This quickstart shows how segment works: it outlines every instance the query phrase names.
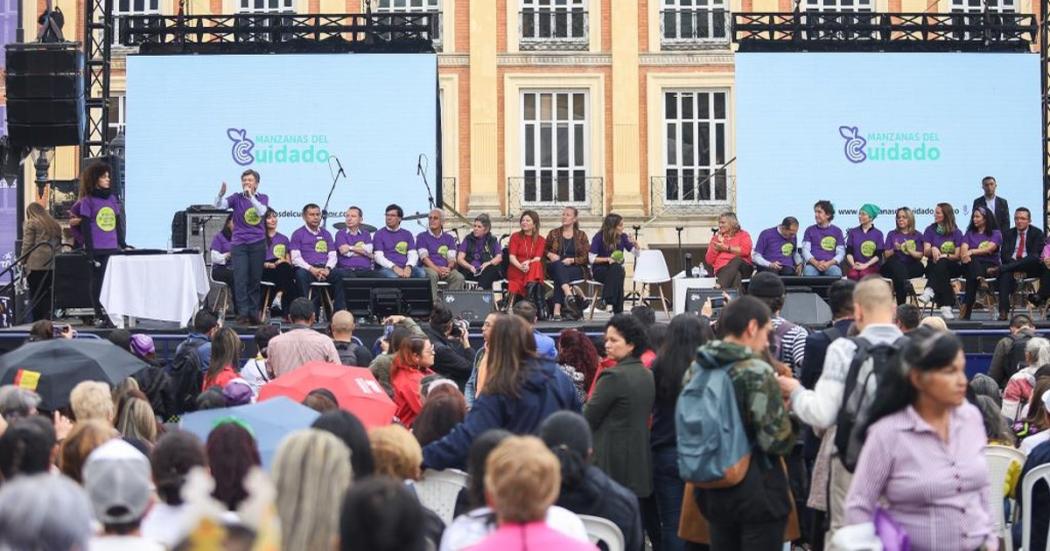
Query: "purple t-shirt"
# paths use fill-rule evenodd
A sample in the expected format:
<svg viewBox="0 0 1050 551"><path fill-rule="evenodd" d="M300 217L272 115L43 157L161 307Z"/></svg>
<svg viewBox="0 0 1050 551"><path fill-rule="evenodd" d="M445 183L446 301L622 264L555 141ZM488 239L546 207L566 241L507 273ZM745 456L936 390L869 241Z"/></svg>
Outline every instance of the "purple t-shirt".
<svg viewBox="0 0 1050 551"><path fill-rule="evenodd" d="M410 232L404 228L400 228L396 231L391 231L385 226L376 231L373 237L374 252L383 252L384 257L398 267L403 268L407 263L407 255L409 251L415 248L415 240Z"/></svg>
<svg viewBox="0 0 1050 551"><path fill-rule="evenodd" d="M944 234L938 232L938 227L935 223L928 226L923 233L923 238L925 243L929 243L931 247L938 248L942 254L950 255L955 253L962 243L962 233L957 227L952 233Z"/></svg>
<svg viewBox="0 0 1050 551"><path fill-rule="evenodd" d="M823 229L816 225L812 225L806 229L804 233L803 242L811 243L810 253L816 260L821 261L834 260L836 253L836 247L844 245L843 236L842 232L836 225L830 224Z"/></svg>
<svg viewBox="0 0 1050 551"><path fill-rule="evenodd" d="M255 243L266 238L264 219L257 213L251 201L241 193L236 193L226 197L226 202L233 211L233 235L230 243L235 246ZM268 206L268 197L264 194L256 194L257 200L262 204Z"/></svg>
<svg viewBox="0 0 1050 551"><path fill-rule="evenodd" d="M1002 246L1002 236L1000 230L993 230L992 235L989 236L982 233L968 232L963 236L963 244L967 245L971 250L975 250L984 243L989 242L993 243L1000 247ZM973 257L975 261L979 261L983 263L988 263L998 265L1002 262L998 250L990 255L983 255Z"/></svg>
<svg viewBox="0 0 1050 551"><path fill-rule="evenodd" d="M344 244L353 247L359 245L366 246L372 244L372 238L368 231L363 229L359 228L357 234L351 235L349 230L345 229L338 231L335 237L335 245L338 257L337 266L340 268L356 270L368 270L372 268L372 261L369 257L357 254L348 257L338 253L338 251Z"/></svg>
<svg viewBox="0 0 1050 551"><path fill-rule="evenodd" d="M214 236L210 246L210 250L225 254L231 252L231 242L221 231Z"/></svg>
<svg viewBox="0 0 1050 551"><path fill-rule="evenodd" d="M905 251L917 251L922 252L924 248L925 242L924 236L916 231L914 231L910 234L905 234L895 229L889 232L886 237L885 246L885 251L893 251L895 256L901 261L908 264L918 262L920 262L909 254L905 254ZM902 245L900 251L896 248L898 244Z"/></svg>
<svg viewBox="0 0 1050 551"><path fill-rule="evenodd" d="M456 250L456 242L455 237L451 234L446 232L436 237L428 230L420 233L416 237L416 248L419 250L427 250L427 256L436 266L443 267L449 266L448 257L448 252Z"/></svg>
<svg viewBox="0 0 1050 551"><path fill-rule="evenodd" d="M780 233L778 227L773 227L762 231L759 236L755 246L754 251L761 255L768 262L779 262L782 266L790 268L795 266L794 256L797 246L797 241L794 237L790 240L785 239Z"/></svg>
<svg viewBox="0 0 1050 551"><path fill-rule="evenodd" d="M116 196L112 195L105 199L92 196L88 196L77 201L70 209L71 214L83 218L82 224L86 224L90 227L92 247L97 250L118 249L119 247L117 228L117 219L122 211L120 202ZM80 235L79 244L85 244L83 237L83 225L79 227Z"/></svg>
<svg viewBox="0 0 1050 551"><path fill-rule="evenodd" d="M267 262L274 262L278 260L284 260L289 251L290 243L289 238L278 232L270 238L270 246L267 253Z"/></svg>
<svg viewBox="0 0 1050 551"><path fill-rule="evenodd" d="M471 233L459 244L458 252L464 253L465 259L476 269L480 268L481 264L490 260L501 253L499 242L491 233L486 234L480 238ZM473 246L469 246L472 241Z"/></svg>
<svg viewBox="0 0 1050 551"><path fill-rule="evenodd" d="M611 251L605 244L600 231L593 236L589 253L596 254L596 257L612 257L615 262L622 262L624 258L624 252L634 250L625 233L621 233L618 239L614 244L614 247Z"/></svg>
<svg viewBox="0 0 1050 551"><path fill-rule="evenodd" d="M298 250L304 261L312 266L325 265L328 260L328 253L335 250L334 240L329 232L324 228L319 228L316 234L311 232L304 226L294 231L291 237L289 246L292 251Z"/></svg>
<svg viewBox="0 0 1050 551"><path fill-rule="evenodd" d="M847 231L846 248L847 253L852 254L854 259L858 263L866 263L871 259L880 256L882 251L885 240L882 232L873 226L866 232L859 226L851 229Z"/></svg>

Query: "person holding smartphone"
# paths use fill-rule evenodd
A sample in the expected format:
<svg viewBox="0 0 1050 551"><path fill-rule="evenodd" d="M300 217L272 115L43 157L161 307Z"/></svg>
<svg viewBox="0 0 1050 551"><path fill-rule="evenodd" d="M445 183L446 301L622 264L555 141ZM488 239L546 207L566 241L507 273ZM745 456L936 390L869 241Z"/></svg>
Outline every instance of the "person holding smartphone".
<svg viewBox="0 0 1050 551"><path fill-rule="evenodd" d="M233 228L231 242L231 262L234 275L234 295L236 302L237 324L258 325L261 298L260 285L267 254L266 237L264 222L267 213L268 197L257 192L260 179L259 173L249 168L241 174L242 192L223 197L227 191L227 182L222 182L218 196L214 203L214 207L233 210Z"/></svg>

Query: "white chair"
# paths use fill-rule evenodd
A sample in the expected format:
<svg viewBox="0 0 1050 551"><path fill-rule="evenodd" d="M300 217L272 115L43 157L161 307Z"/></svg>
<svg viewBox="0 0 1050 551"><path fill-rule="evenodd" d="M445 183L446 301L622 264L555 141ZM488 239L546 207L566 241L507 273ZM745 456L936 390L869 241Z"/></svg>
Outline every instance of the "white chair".
<svg viewBox="0 0 1050 551"><path fill-rule="evenodd" d="M585 515L578 515L584 525L591 543L604 542L609 551L624 551L625 547L625 539L621 530L611 521L600 517Z"/></svg>
<svg viewBox="0 0 1050 551"><path fill-rule="evenodd" d="M992 512L992 519L996 533L1004 542L1004 550L1012 551L1012 539L1004 512L1004 501L1003 488L1010 465L1014 461L1018 461L1022 467L1026 459L1025 454L1014 448L1000 445L987 445L985 449L985 454L991 488L989 494L989 507Z"/></svg>
<svg viewBox="0 0 1050 551"><path fill-rule="evenodd" d="M215 298L213 306L210 309L215 313L219 320L224 320L227 310L228 302L231 296L230 287L224 282L215 280L210 269L206 269L207 274L209 281L210 289L215 289ZM207 301L207 295L204 300Z"/></svg>
<svg viewBox="0 0 1050 551"><path fill-rule="evenodd" d="M651 286L669 282L671 278L663 253L657 250L642 250L635 263L633 281L650 287L649 291L651 294ZM670 318L667 300L662 287L658 287L661 304L665 314ZM643 301L654 298L650 295L644 295Z"/></svg>
<svg viewBox="0 0 1050 551"><path fill-rule="evenodd" d="M456 502L460 491L468 486L468 476L465 472L453 469L439 470L427 469L423 474L422 479L414 484L417 495L423 506L440 516L447 526L453 521Z"/></svg>
<svg viewBox="0 0 1050 551"><path fill-rule="evenodd" d="M1022 549L1027 550L1031 549L1030 542L1031 542L1033 490L1035 485L1038 481L1043 480L1050 488L1050 464L1044 464L1034 468L1027 473L1022 481L1022 500L1025 505L1022 512ZM1050 530L1048 530L1047 539L1046 541L1050 541Z"/></svg>

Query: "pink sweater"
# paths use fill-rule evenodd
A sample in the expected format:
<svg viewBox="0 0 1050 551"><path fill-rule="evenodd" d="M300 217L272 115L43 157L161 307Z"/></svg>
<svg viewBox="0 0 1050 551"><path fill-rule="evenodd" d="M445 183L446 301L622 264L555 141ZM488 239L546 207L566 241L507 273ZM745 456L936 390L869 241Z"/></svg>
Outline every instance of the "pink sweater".
<svg viewBox="0 0 1050 551"><path fill-rule="evenodd" d="M548 527L545 522L540 521L526 524L504 524L477 545L469 549L473 551L505 551L509 549L524 551L594 551L598 549L595 545L578 541L568 537Z"/></svg>

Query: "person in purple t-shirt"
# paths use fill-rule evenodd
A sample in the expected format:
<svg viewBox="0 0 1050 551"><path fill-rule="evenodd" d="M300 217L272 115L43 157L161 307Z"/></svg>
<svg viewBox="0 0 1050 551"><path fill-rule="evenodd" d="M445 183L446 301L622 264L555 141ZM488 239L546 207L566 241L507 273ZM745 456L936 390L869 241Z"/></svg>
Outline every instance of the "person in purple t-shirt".
<svg viewBox="0 0 1050 551"><path fill-rule="evenodd" d="M260 178L259 173L249 168L241 174L242 192L232 194L226 197L227 183L222 181L218 196L214 203L214 207L233 210L233 233L231 241L231 262L234 275L234 295L236 299L237 323L249 325L258 324L261 305L260 283L267 254L266 245L266 233L263 222L267 212L268 196L258 193Z"/></svg>
<svg viewBox="0 0 1050 551"><path fill-rule="evenodd" d="M378 229L373 237L374 257L375 262L379 267L376 271L377 276L391 278L426 278L426 274L418 265L418 251L416 250L415 239L409 231L400 227L401 221L404 217L402 208L396 204L390 204L385 210L385 227Z"/></svg>
<svg viewBox="0 0 1050 551"><path fill-rule="evenodd" d="M777 226L765 229L760 233L752 252L752 260L759 271L770 271L785 276L793 276L802 272L802 257L798 250L796 237L799 227L799 222L794 216L788 216Z"/></svg>
<svg viewBox="0 0 1050 551"><path fill-rule="evenodd" d="M491 232L491 220L487 214L481 213L473 220L472 231L461 242L458 250L457 261L458 269L464 276L466 280L476 281L483 290L492 290L493 283L501 278L500 267L502 260L502 250L498 240Z"/></svg>
<svg viewBox="0 0 1050 551"><path fill-rule="evenodd" d="M878 273L884 242L884 237L881 231L874 227L873 222L881 211L876 205L869 203L862 206L858 211L859 226L848 230L846 240L846 260L850 267L846 278L858 281L871 274Z"/></svg>
<svg viewBox="0 0 1050 551"><path fill-rule="evenodd" d="M840 265L845 256L845 246L842 231L830 222L834 219L834 208L830 201L821 200L814 204L814 216L816 224L807 228L804 233L802 247L802 256L805 263L803 270L803 276L819 276L842 277Z"/></svg>
<svg viewBox="0 0 1050 551"><path fill-rule="evenodd" d="M416 244L418 256L424 270L431 281L432 292L435 303L438 299L437 290L439 281L446 281L449 290L461 290L465 285L465 279L459 271L454 269L455 259L457 255L457 246L456 239L452 234L444 232L444 212L440 209L432 209L428 217L429 229L416 235Z"/></svg>
<svg viewBox="0 0 1050 551"><path fill-rule="evenodd" d="M345 229L338 231L335 236L335 245L337 249L338 257L337 268L343 272L345 277L375 277L376 275L373 269L373 244L371 235L368 230L362 226L363 216L362 210L356 206L350 206L345 213Z"/></svg>
<svg viewBox="0 0 1050 551"><path fill-rule="evenodd" d="M70 209L70 226L76 245L85 249L91 254L96 262L92 282L92 287L95 315L98 320L107 321L98 300L100 295L102 281L108 262L109 255L119 250L128 248L124 236L125 226L122 206L119 197L114 194L111 185L111 167L103 162L94 162L82 172L78 199Z"/></svg>
<svg viewBox="0 0 1050 551"><path fill-rule="evenodd" d="M278 219L276 211L271 208L267 210L265 219L267 251L262 280L273 284L276 290L281 296L281 310L283 317L288 318L291 302L299 296L299 287L295 277L295 270L291 262L289 238L277 231ZM269 304L263 304L264 308L268 308Z"/></svg>
<svg viewBox="0 0 1050 551"><path fill-rule="evenodd" d="M907 207L897 208L895 215L896 228L888 233L886 238L884 252L885 259L880 274L891 279L898 305L904 304L907 300L909 279L921 277L924 270L921 261L925 253L925 243L923 235L916 231L914 213Z"/></svg>
<svg viewBox="0 0 1050 551"><path fill-rule="evenodd" d="M302 208L302 215L305 225L294 232L290 238L289 249L292 264L295 268L295 278L299 286L300 296L310 296L311 285L315 282L324 282L329 284L335 311L342 310L346 307L343 280L343 271L336 268L337 257L334 239L328 231L321 226L321 209L317 204L309 203ZM314 310L319 313L321 302L321 292L313 295Z"/></svg>
<svg viewBox="0 0 1050 551"><path fill-rule="evenodd" d="M623 313L625 272L624 267L625 253L629 252L637 256L640 250L635 240L624 232L623 216L610 212L604 219L600 230L593 236L589 254L589 258L595 280L602 283L602 299L605 304L611 306L614 314Z"/></svg>
<svg viewBox="0 0 1050 551"><path fill-rule="evenodd" d="M937 203L934 212L934 222L925 229L923 235L925 255L928 259L926 270L927 276L927 287L918 298L918 302L923 305L928 304L932 299L939 308L944 319L954 319L953 306L956 300L955 293L951 284L951 279L960 275L962 271L960 260L962 234L956 224L954 207L948 203Z"/></svg>
<svg viewBox="0 0 1050 551"><path fill-rule="evenodd" d="M211 275L213 280L226 284L230 290L234 290L234 284L233 273L230 267L231 246L232 230L233 226L232 215L228 215L222 231L216 234L212 240L209 249L209 256L211 264ZM236 297L233 302L236 303Z"/></svg>
<svg viewBox="0 0 1050 551"><path fill-rule="evenodd" d="M1001 261L998 250L1002 243L1002 237L1000 232L997 228L994 216L986 207L978 206L972 213L970 223L963 238L960 256L964 271L966 275L966 288L963 303L960 308L960 319L969 320L975 300L980 278L990 277L989 271L994 267L1000 266Z"/></svg>

